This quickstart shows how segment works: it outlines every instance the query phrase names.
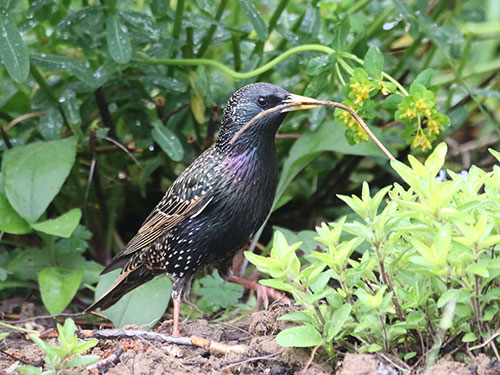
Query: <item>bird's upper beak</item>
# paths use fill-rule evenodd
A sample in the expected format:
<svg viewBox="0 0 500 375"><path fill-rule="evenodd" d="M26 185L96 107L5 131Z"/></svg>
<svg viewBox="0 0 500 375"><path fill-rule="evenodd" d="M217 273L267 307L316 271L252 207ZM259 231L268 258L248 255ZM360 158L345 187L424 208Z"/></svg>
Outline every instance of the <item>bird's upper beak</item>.
<svg viewBox="0 0 500 375"><path fill-rule="evenodd" d="M315 99L303 96L293 94L289 94L287 98L283 102L286 103L295 104L290 107L285 108L280 112L285 112L308 109L319 108L321 105L319 101Z"/></svg>

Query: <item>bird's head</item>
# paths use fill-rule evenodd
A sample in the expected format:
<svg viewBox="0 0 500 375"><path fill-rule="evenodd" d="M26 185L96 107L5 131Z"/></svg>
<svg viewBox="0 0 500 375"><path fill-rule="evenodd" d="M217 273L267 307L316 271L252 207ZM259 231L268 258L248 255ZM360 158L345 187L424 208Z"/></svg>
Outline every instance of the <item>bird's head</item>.
<svg viewBox="0 0 500 375"><path fill-rule="evenodd" d="M236 91L228 101L224 109L221 128L219 133L219 137L217 142L219 146L226 147L233 144L242 146L247 145L259 144L274 139L276 133L287 113L292 110L314 108L318 106L312 105L302 105L303 102L313 103L316 100L292 94L278 86L267 83L255 83L243 87ZM264 115L248 127L245 127L254 117L265 111L286 104L293 106Z"/></svg>

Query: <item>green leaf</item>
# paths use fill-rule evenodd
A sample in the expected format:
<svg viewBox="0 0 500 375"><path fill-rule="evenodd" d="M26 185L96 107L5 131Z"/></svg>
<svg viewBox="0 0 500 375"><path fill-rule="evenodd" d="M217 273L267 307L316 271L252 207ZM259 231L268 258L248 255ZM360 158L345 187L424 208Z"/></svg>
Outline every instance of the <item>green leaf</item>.
<svg viewBox="0 0 500 375"><path fill-rule="evenodd" d="M307 74L314 76L318 75L322 73L326 70L329 69L330 63L330 56L328 55L323 55L314 58L310 60L307 66L306 71Z"/></svg>
<svg viewBox="0 0 500 375"><path fill-rule="evenodd" d="M289 328L281 332L277 335L276 340L279 345L287 347L311 347L316 346L322 343L323 339L321 335L314 327L310 326L301 326Z"/></svg>
<svg viewBox="0 0 500 375"><path fill-rule="evenodd" d="M31 229L28 223L13 209L4 193L0 193L0 232L5 232L15 234L25 234L31 232Z"/></svg>
<svg viewBox="0 0 500 375"><path fill-rule="evenodd" d="M61 132L63 124L63 118L59 109L51 104L44 104L39 108L45 115L39 118L38 129L40 133L45 140L53 140L61 138Z"/></svg>
<svg viewBox="0 0 500 375"><path fill-rule="evenodd" d="M106 23L106 36L108 51L113 60L121 64L127 64L130 60L132 56L132 47L126 27L122 23L117 13L111 13L107 16Z"/></svg>
<svg viewBox="0 0 500 375"><path fill-rule="evenodd" d="M50 266L51 262L50 257L50 253L45 249L40 249L28 248L18 253L7 265L7 271L18 280L36 280L37 276L41 269Z"/></svg>
<svg viewBox="0 0 500 375"><path fill-rule="evenodd" d="M100 356L98 355L81 355L75 357L70 360L65 364L65 368L83 366L88 366L92 364L96 363L100 360Z"/></svg>
<svg viewBox="0 0 500 375"><path fill-rule="evenodd" d="M200 280L201 288L195 293L200 295L207 305L219 308L226 308L237 304L242 296L244 291L244 287L240 285L228 282L221 278L217 270L214 270L212 274L206 276Z"/></svg>
<svg viewBox="0 0 500 375"><path fill-rule="evenodd" d="M80 221L82 214L81 210L79 208L75 208L62 215L57 218L37 223L32 225L32 228L38 231L48 234L66 238L69 238L78 225Z"/></svg>
<svg viewBox="0 0 500 375"><path fill-rule="evenodd" d="M0 57L9 74L13 80L20 83L25 81L27 79L29 71L29 53L24 43L11 13L5 9L0 10Z"/></svg>
<svg viewBox="0 0 500 375"><path fill-rule="evenodd" d="M364 61L364 67L368 74L373 78L379 80L382 78L382 73L384 65L384 57L382 53L379 48L375 46L371 46L368 50L365 56Z"/></svg>
<svg viewBox="0 0 500 375"><path fill-rule="evenodd" d="M153 327L160 319L166 310L170 300L170 295L172 288L172 284L170 280L164 276L159 276L142 285L123 296L117 303L101 313L110 319L117 328L127 324L136 324L147 329ZM96 288L96 299L105 293L119 274L120 269L112 272L102 275Z"/></svg>
<svg viewBox="0 0 500 375"><path fill-rule="evenodd" d="M153 122L154 129L152 131L152 136L155 141L170 158L175 161L179 161L183 159L184 154L184 150L180 141L176 135L162 124L160 120L156 119Z"/></svg>
<svg viewBox="0 0 500 375"><path fill-rule="evenodd" d="M486 278L489 277L489 273L487 268L485 265L477 263L473 263L469 265L468 265L466 269L466 272Z"/></svg>
<svg viewBox="0 0 500 375"><path fill-rule="evenodd" d="M326 339L327 341L331 341L341 330L347 321L351 318L350 315L353 306L347 303L335 310L331 320L331 324L328 330L328 335Z"/></svg>
<svg viewBox="0 0 500 375"><path fill-rule="evenodd" d="M360 143L353 146L349 145L345 138L343 127L334 121L329 123L325 123L314 132L310 131L303 133L290 149L288 158L284 162L275 197L274 207L286 188L296 175L307 165L324 151L331 151L354 155L372 156L385 157L382 151L373 143ZM372 129L377 137L381 140L381 132L377 129Z"/></svg>
<svg viewBox="0 0 500 375"><path fill-rule="evenodd" d="M474 333L470 332L468 333L466 333L462 338L462 342L473 342L477 340L477 336Z"/></svg>
<svg viewBox="0 0 500 375"><path fill-rule="evenodd" d="M21 146L5 151L2 163L2 171L6 196L14 209L25 219L31 223L36 222L60 190L71 169L75 159L77 138L71 137L66 139L47 142L36 142L25 146Z"/></svg>
<svg viewBox="0 0 500 375"><path fill-rule="evenodd" d="M75 270L68 272L64 269L56 267L49 267L43 269L38 275L38 283L39 283L42 300L50 314L57 314L62 312L69 304L77 292L82 280L84 272L83 269Z"/></svg>
<svg viewBox="0 0 500 375"><path fill-rule="evenodd" d="M83 82L91 86L95 85L95 80L92 71L82 63L70 57L50 54L32 54L31 59L32 63L43 68L44 69L49 71L70 73Z"/></svg>
<svg viewBox="0 0 500 375"><path fill-rule="evenodd" d="M266 24L253 4L250 0L240 0L240 4L241 4L245 13L249 19L257 34L257 35L262 42L266 41L268 37L268 30Z"/></svg>
<svg viewBox="0 0 500 375"><path fill-rule="evenodd" d="M433 69L429 69L426 69L419 73L415 79L414 82L417 82L425 86L425 87L429 87L431 83L432 78L434 73Z"/></svg>

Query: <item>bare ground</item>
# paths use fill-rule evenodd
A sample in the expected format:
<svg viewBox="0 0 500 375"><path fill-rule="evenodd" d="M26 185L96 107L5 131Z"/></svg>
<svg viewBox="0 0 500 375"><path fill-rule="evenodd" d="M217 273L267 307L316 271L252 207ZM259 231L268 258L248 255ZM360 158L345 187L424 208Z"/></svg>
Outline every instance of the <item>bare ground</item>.
<svg viewBox="0 0 500 375"><path fill-rule="evenodd" d="M234 352L223 354L212 353L202 348L149 342L141 339L130 340L102 340L91 352L104 358L121 353L118 359L91 371L83 369L82 373L116 375L179 374L251 374L274 375L302 374L315 375L376 375L423 374L424 370L405 371L395 363L387 362L388 356L373 354L340 354L336 365L333 365L319 348L311 362L311 349L283 348L276 343L275 336L278 332L285 328L287 323L276 320L280 316L290 311L288 306L275 305L264 311L256 312L233 324L209 322L203 319L187 321L181 325L181 335L196 336L231 345L248 345L248 351L244 353ZM22 336L14 334L12 338L8 338L0 354L0 374L16 373L14 364L24 362L42 367L44 355L40 349ZM440 359L427 373L434 375L500 375L500 365L483 354L465 363L455 361L449 356ZM170 334L171 322L167 321L155 329L156 332Z"/></svg>

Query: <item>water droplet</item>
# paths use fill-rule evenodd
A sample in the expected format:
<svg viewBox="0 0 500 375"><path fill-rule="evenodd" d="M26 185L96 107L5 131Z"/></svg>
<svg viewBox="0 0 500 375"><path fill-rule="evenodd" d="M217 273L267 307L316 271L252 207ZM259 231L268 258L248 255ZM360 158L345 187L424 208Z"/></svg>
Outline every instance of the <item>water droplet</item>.
<svg viewBox="0 0 500 375"><path fill-rule="evenodd" d="M150 145L148 149L151 151L154 151L155 147L154 149L154 145Z"/></svg>

